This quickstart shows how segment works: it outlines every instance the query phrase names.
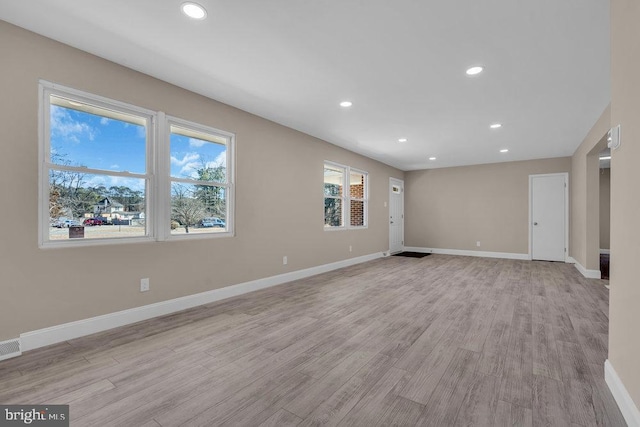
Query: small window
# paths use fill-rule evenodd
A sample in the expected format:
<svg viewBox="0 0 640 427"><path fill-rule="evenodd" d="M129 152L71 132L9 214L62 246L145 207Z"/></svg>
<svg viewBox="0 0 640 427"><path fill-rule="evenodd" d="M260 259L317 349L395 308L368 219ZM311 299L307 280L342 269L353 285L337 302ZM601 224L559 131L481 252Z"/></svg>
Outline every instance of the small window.
<svg viewBox="0 0 640 427"><path fill-rule="evenodd" d="M325 164L324 169L324 221L325 227L344 227L344 184L345 168L329 164Z"/></svg>
<svg viewBox="0 0 640 427"><path fill-rule="evenodd" d="M218 131L175 119L169 119L170 135L171 224L170 229L171 235L221 234L229 231L231 182L230 177L230 147L233 136Z"/></svg>
<svg viewBox="0 0 640 427"><path fill-rule="evenodd" d="M93 240L149 237L150 233L146 219L148 214L148 189L151 176L149 157L149 130L153 116L117 105L106 105L102 102L47 88L44 92L45 122L42 178L48 181L42 185L45 200L42 212L47 232L41 233L42 244L76 239Z"/></svg>
<svg viewBox="0 0 640 427"><path fill-rule="evenodd" d="M366 187L367 175L365 172L361 172L351 169L350 172L350 225L353 227L362 227L366 226L367 200L366 193L367 189Z"/></svg>
<svg viewBox="0 0 640 427"><path fill-rule="evenodd" d="M363 228L367 226L368 206L368 173L333 163L326 162L324 166L324 221L325 229Z"/></svg>

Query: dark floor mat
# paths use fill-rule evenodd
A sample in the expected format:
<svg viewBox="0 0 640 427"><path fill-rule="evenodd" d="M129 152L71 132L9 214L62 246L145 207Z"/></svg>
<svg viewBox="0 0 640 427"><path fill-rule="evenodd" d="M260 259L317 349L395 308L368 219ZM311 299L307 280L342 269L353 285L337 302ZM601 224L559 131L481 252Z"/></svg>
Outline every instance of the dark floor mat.
<svg viewBox="0 0 640 427"><path fill-rule="evenodd" d="M407 252L402 252L395 254L392 255L395 256L399 256L415 258L422 258L427 256L431 254L427 253L425 253L415 252L405 251Z"/></svg>

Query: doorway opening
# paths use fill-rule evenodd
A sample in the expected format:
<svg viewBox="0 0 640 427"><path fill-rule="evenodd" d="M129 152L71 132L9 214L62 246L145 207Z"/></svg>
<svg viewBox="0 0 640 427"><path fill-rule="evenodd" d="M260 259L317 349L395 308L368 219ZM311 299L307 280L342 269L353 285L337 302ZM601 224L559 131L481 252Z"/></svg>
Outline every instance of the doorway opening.
<svg viewBox="0 0 640 427"><path fill-rule="evenodd" d="M610 262L610 193L611 171L611 151L609 147L599 152L599 245L600 265L601 279L605 280L609 280Z"/></svg>

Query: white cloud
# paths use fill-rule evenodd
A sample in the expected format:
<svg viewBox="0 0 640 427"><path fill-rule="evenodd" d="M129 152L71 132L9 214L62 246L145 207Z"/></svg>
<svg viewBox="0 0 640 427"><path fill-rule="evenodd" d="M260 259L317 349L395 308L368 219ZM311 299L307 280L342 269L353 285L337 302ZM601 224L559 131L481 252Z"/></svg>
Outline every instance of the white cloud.
<svg viewBox="0 0 640 427"><path fill-rule="evenodd" d="M85 137L92 141L94 140L97 131L86 123L74 120L71 115L66 109L53 105L51 107L50 125L51 131L54 136L60 136L78 143L80 142L79 137Z"/></svg>
<svg viewBox="0 0 640 427"><path fill-rule="evenodd" d="M136 133L137 131L137 136L141 138L146 138L146 128L143 126L137 126Z"/></svg>
<svg viewBox="0 0 640 427"><path fill-rule="evenodd" d="M118 169L121 167L117 164L113 164L109 167L112 169Z"/></svg>
<svg viewBox="0 0 640 427"><path fill-rule="evenodd" d="M189 138L189 146L192 147L196 148L201 147L207 143L207 141L202 140L193 138Z"/></svg>
<svg viewBox="0 0 640 427"><path fill-rule="evenodd" d="M190 153L186 153L182 159L179 159L173 156L171 156L171 163L177 166L184 166L187 164L192 163L200 159L200 155L197 153L192 152Z"/></svg>
<svg viewBox="0 0 640 427"><path fill-rule="evenodd" d="M216 158L213 162L207 162L207 167L215 168L220 166L224 166L226 169L226 163L227 159L226 152L221 152Z"/></svg>
<svg viewBox="0 0 640 427"><path fill-rule="evenodd" d="M180 175L191 178L197 178L198 176L197 169L201 167L202 163L200 162L191 162L186 164L181 168Z"/></svg>
<svg viewBox="0 0 640 427"><path fill-rule="evenodd" d="M181 175L195 179L199 178L197 170L203 166L202 161L194 162L190 162L184 165L180 172ZM226 153L222 152L212 161L206 162L204 166L208 168L216 168L222 166L226 168Z"/></svg>
<svg viewBox="0 0 640 427"><path fill-rule="evenodd" d="M171 164L181 167L179 174L179 176L197 179L198 175L197 170L204 166L208 168L216 168L220 166L226 167L226 152L221 153L212 161L203 163L203 161L199 153L191 152L184 155L184 156L181 160L171 155Z"/></svg>
<svg viewBox="0 0 640 427"><path fill-rule="evenodd" d="M100 124L103 125L108 125L111 121L112 120L106 117L102 117L100 121Z"/></svg>

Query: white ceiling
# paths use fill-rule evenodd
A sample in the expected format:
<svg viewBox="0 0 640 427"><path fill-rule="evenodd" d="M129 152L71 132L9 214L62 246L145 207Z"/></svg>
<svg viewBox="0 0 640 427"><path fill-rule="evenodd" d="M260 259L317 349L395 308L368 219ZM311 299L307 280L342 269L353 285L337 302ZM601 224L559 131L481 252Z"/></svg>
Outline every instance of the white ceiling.
<svg viewBox="0 0 640 427"><path fill-rule="evenodd" d="M610 101L609 38L609 2L604 0L447 0L346 0L338 1L278 0L198 0L209 12L205 21L190 21L180 11L181 0L2 0L0 18L25 28L185 88L293 128L405 170L554 157L571 155ZM485 66L483 74L467 77L464 70L476 64ZM355 104L347 110L338 106L340 101L349 99ZM488 129L494 121L504 124L500 130Z"/></svg>

